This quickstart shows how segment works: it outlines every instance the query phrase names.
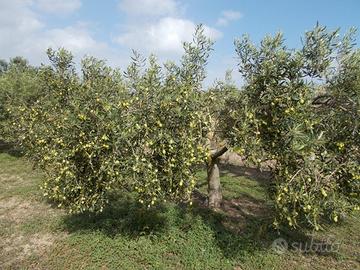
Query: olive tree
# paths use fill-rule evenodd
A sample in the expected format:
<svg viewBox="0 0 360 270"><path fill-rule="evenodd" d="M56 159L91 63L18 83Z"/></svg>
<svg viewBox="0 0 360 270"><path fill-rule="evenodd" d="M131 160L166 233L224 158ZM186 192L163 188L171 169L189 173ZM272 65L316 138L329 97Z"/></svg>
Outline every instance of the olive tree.
<svg viewBox="0 0 360 270"><path fill-rule="evenodd" d="M195 165L204 160L207 147L204 139L208 129L208 112L203 106L201 97L202 93L201 83L205 76L205 66L213 43L203 34L203 29L200 25L196 30L193 42L183 44L185 52L179 65L170 62L161 67L152 55L146 63L136 52L125 74L106 66L105 62L92 58L86 58L82 61L81 76L77 75L72 55L64 49L57 51L47 50L52 66L42 66L39 70L39 86L45 94L31 106L21 106L22 115L14 124L14 132L30 158L47 173L42 186L45 196L58 202L59 207L66 207L72 212L101 211L106 204L109 192L118 189L137 192L139 202L149 207L159 201L168 200L190 201L190 196L195 184Z"/></svg>
<svg viewBox="0 0 360 270"><path fill-rule="evenodd" d="M119 72L107 67L104 62L93 58L85 58L82 63L82 77L76 75L72 54L62 49L58 51L48 50L48 55L52 65L41 67L38 74L39 86L44 94L31 106L20 106L22 114L15 123L14 133L25 150L27 155L34 163L45 171L46 175L41 187L46 197L58 202L59 206L67 207L70 211L77 212L86 210L97 211L102 209L106 202L106 192L119 183L122 166L122 157L127 155L126 147L122 147L126 141L125 135L122 131L127 126L123 123L127 118L127 110L122 109L122 102L128 99L128 94Z"/></svg>
<svg viewBox="0 0 360 270"><path fill-rule="evenodd" d="M37 70L36 68L28 64L27 60L21 57L15 57L8 63L0 59L0 134L0 138L9 142L13 140L9 132L9 127L13 121L17 119L21 113L18 109L19 105L26 104L30 107L41 94L38 87Z"/></svg>
<svg viewBox="0 0 360 270"><path fill-rule="evenodd" d="M287 49L282 34L264 37L259 46L254 45L247 35L235 42L239 63L239 70L245 80L245 86L236 99L230 100L223 114L224 136L234 148L238 152L257 164L265 160L271 160L273 165L273 178L275 185L273 196L277 216L273 225L286 224L291 227L302 226L311 226L318 230L325 219L336 222L351 209L358 206L358 185L355 180L358 174L359 159L356 153L358 146L358 124L352 122L357 117L359 94L356 84L347 89L346 84L358 75L345 66L355 62L351 45L351 33L340 39L338 31L330 32L318 25L313 30L306 33L303 48L299 50ZM334 102L332 106L322 105L320 109L315 104L317 99L321 100L321 89L324 89Z"/></svg>
<svg viewBox="0 0 360 270"><path fill-rule="evenodd" d="M359 152L360 148L360 125L359 121L360 117L360 53L358 49L353 51L345 51L338 60L338 70L331 79L327 87L321 90L313 103L316 108L317 114L321 120L319 124L319 130L324 133L326 140L323 150L327 165L332 174L333 179L336 180L337 186L336 187L340 198L348 208L350 207L359 210L360 188L360 156ZM336 221L342 213L339 211L332 213L332 218Z"/></svg>
<svg viewBox="0 0 360 270"><path fill-rule="evenodd" d="M140 202L145 204L149 207L159 201L168 199L175 200L189 201L196 182L195 175L195 165L203 161L206 155L205 136L208 130L208 114L203 105L201 97L202 93L201 83L205 76L205 65L211 49L212 42L204 36L202 27L198 27L195 33L193 43L184 43L185 53L179 66L169 62L165 64L164 68L157 64L155 57L150 57L148 66L142 73L141 69L142 61L140 57L136 56L133 63L128 69L126 74L132 94L132 127L128 130L133 134L129 142L133 154L129 160L134 188L140 195Z"/></svg>

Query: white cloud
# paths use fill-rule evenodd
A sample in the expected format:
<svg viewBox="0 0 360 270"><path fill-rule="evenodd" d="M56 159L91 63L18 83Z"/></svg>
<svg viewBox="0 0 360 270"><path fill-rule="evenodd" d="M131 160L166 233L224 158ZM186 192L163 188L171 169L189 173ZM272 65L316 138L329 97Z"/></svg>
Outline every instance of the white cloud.
<svg viewBox="0 0 360 270"><path fill-rule="evenodd" d="M231 10L225 10L227 11L223 11L217 21L217 25L222 26L227 26L231 21L235 21L241 19L243 15L240 12Z"/></svg>
<svg viewBox="0 0 360 270"><path fill-rule="evenodd" d="M108 48L106 43L96 41L92 36L86 25L79 23L75 25L62 28L56 28L45 31L42 35L38 36L38 45L33 45L29 44L30 48L37 50L44 50L44 47L51 47L56 48L63 47L69 50L76 55L77 54L90 54L95 53L98 51L107 50Z"/></svg>
<svg viewBox="0 0 360 270"><path fill-rule="evenodd" d="M120 0L119 5L120 9L127 14L127 23L123 25L122 30L114 39L115 42L128 48L137 50L146 55L150 53L155 53L161 59L178 57L183 51L182 42L191 40L197 23L183 17L185 7L175 0ZM205 34L212 39L215 40L221 37L222 33L215 29L205 25Z"/></svg>
<svg viewBox="0 0 360 270"><path fill-rule="evenodd" d="M81 1L79 0L36 0L36 6L41 10L49 13L58 14L68 14L73 12L81 7Z"/></svg>
<svg viewBox="0 0 360 270"><path fill-rule="evenodd" d="M120 44L125 45L131 48L139 50L144 50L148 53L154 53L162 55L162 54L167 55L178 54L182 52L182 42L191 40L193 34L195 29L195 23L189 20L171 17L164 17L154 23L146 25L133 25L123 34L117 37L116 41ZM205 34L214 41L222 36L221 32L211 27L205 26Z"/></svg>
<svg viewBox="0 0 360 270"><path fill-rule="evenodd" d="M183 13L184 7L173 0L143 0L135 1L137 5L142 7L142 11L134 7L127 6L126 11L127 16L122 29L113 40L117 43L125 46L122 48L95 38L94 34L91 30L93 25L80 22L62 27L49 27L43 19L43 13L57 11L56 15L67 14L76 10L76 5L71 7L65 5L60 8L51 8L39 5L46 0L18 0L6 1L0 0L0 58L8 59L20 55L28 59L31 64L37 65L41 63L49 63L45 52L48 47L58 48L63 47L71 51L75 56L77 63L85 54L108 60L110 65L125 67L130 60L131 49L134 48L146 56L150 53L155 53L161 61L170 59L177 60L183 51L182 46L182 41L190 41L194 32L197 23L186 18ZM213 40L221 39L222 33L216 29L205 25L205 34ZM123 0L122 3L128 2L131 6L130 1ZM156 4L152 7L149 3Z"/></svg>
<svg viewBox="0 0 360 270"><path fill-rule="evenodd" d="M31 11L28 7L31 3L31 1L13 0L15 1L0 1L0 45L1 57L8 57L17 55L22 54L24 48L23 45L24 40L31 38L33 34L37 32L42 30L44 26L37 17L35 13Z"/></svg>
<svg viewBox="0 0 360 270"><path fill-rule="evenodd" d="M27 31L31 31L39 29L43 26L36 16L36 14L26 7L32 2L30 1L12 0L14 1L0 1L0 31L10 30L16 28L18 31L26 33ZM5 39L8 37L1 35L1 39Z"/></svg>
<svg viewBox="0 0 360 270"><path fill-rule="evenodd" d="M171 15L177 13L179 6L177 2L173 0L121 0L119 3L119 8L123 11L132 16L152 16Z"/></svg>
<svg viewBox="0 0 360 270"><path fill-rule="evenodd" d="M17 0L12 1L0 1L0 57L6 59L20 55L25 57L33 64L39 64L43 62L47 62L46 49L50 47L56 48L63 47L69 50L78 58L82 57L87 54L102 58L106 58L117 62L116 57L109 59L118 54L104 42L100 42L95 39L87 24L80 23L62 28L46 28L46 25L40 21L38 14L34 12L32 8L37 4L33 1Z"/></svg>

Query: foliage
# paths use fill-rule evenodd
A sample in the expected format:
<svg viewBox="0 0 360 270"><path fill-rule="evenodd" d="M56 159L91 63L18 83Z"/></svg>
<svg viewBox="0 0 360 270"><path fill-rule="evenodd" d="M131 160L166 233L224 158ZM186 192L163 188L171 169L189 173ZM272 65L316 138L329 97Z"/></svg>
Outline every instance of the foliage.
<svg viewBox="0 0 360 270"><path fill-rule="evenodd" d="M224 80L219 80L215 81L213 85L206 91L202 97L203 101L203 106L209 110L210 118L210 127L207 136L212 149L222 147L225 143L224 139L226 137L222 136L224 132L224 126L222 114L226 109L227 103L233 99L236 98L239 93L239 90L236 86L232 79L231 71L227 71Z"/></svg>
<svg viewBox="0 0 360 270"><path fill-rule="evenodd" d="M359 209L360 187L360 125L359 121L360 117L360 50L348 52L339 59L339 69L327 88L322 91L316 101L320 104L317 113L321 119L319 126L319 130L324 130L326 139L326 144L323 151L328 157L327 163L330 165L333 172L333 176L336 180L339 186L339 191ZM332 218L336 218L335 214Z"/></svg>
<svg viewBox="0 0 360 270"><path fill-rule="evenodd" d="M8 69L8 64L5 60L1 59L0 60L0 75L2 75L5 71L6 73L7 67Z"/></svg>
<svg viewBox="0 0 360 270"><path fill-rule="evenodd" d="M203 26L197 28L192 42L184 44L185 53L178 65L169 61L161 67L153 55L147 61L135 52L130 65L124 74L107 66L104 61L89 57L82 60L80 76L76 71L72 55L64 49L47 51L52 66L31 67L22 57L13 58L10 63L0 62L0 131L6 139L18 143L35 163L45 171L47 176L42 185L44 195L73 212L102 211L110 193L118 189L136 192L140 203L148 207L165 200L188 201L196 181L194 167L208 158L209 139L218 145L228 143L238 152L252 162L271 161L275 188L272 194L277 214L274 225L309 226L319 229L326 219L336 222L351 210L359 208L360 157L359 152L359 122L360 53L353 49L353 31L341 38L338 31L328 32L326 28L317 25L314 30L306 33L302 50L293 50L286 47L281 34L264 38L259 46L254 45L247 36L235 42L240 71L245 80L245 87L240 92L235 86L228 73L224 82L218 82L207 92L202 91L202 82L207 74L205 68L213 43L205 37Z"/></svg>
<svg viewBox="0 0 360 270"><path fill-rule="evenodd" d="M20 112L17 108L24 103L30 106L36 101L37 97L41 95L38 91L37 69L31 66L30 66L24 58L19 57L15 57L8 63L1 60L0 77L0 138L10 141L12 140L11 136L8 133L11 122L19 118Z"/></svg>
<svg viewBox="0 0 360 270"><path fill-rule="evenodd" d="M140 55L136 54L126 73L128 80L128 86L132 94L130 106L132 110L129 131L132 134L130 140L132 154L127 160L134 183L134 188L140 196L139 201L149 207L156 202L167 199L188 201L195 184L195 177L194 166L205 159L204 137L207 131L208 115L207 110L204 110L201 100L201 83L205 76L205 67L212 43L203 33L203 29L200 25L196 30L192 43L184 43L185 53L179 66L169 62L162 68L158 65L154 56L150 56L148 66L142 71L142 61Z"/></svg>
<svg viewBox="0 0 360 270"><path fill-rule="evenodd" d="M101 210L106 201L105 195L119 180L122 169L121 162L127 151L124 146L126 139L123 132L127 111L122 108L122 103L129 95L126 91L119 72L106 67L104 62L91 58L85 58L82 63L82 80L76 74L71 54L61 48L58 52L47 50L52 67L43 66L39 71L38 77L40 81L41 92L47 92L31 107L21 107L23 113L17 123L17 131L21 145L25 148L29 157L46 172L47 176L42 185L44 195L75 212L89 209L93 211Z"/></svg>
<svg viewBox="0 0 360 270"><path fill-rule="evenodd" d="M168 62L162 69L152 55L146 68L140 56L136 53L124 77L121 73L106 66L104 62L91 58L85 58L82 63L82 77L76 75L72 54L62 49L58 51L49 50L48 54L52 67L44 66L39 69L40 89L47 94L39 98L33 106L25 106L21 108L22 114L13 131L30 158L48 174L42 186L44 195L73 212L94 211L101 211L106 203L109 192L115 189L135 190L139 195L139 201L149 207L159 201L167 199L176 200L188 200L195 184L194 165L203 160L205 155L203 139L207 129L207 111L203 110L199 97L201 93L201 82L204 77L204 68L212 43L203 35L203 27L198 27L192 43L184 43L185 52L180 67Z"/></svg>
<svg viewBox="0 0 360 270"><path fill-rule="evenodd" d="M338 31L328 32L325 27L317 25L314 30L306 33L303 50L291 50L286 47L281 34L264 38L258 48L246 36L235 42L236 48L240 63L239 69L246 81L246 85L235 100L229 100L226 109L222 114L224 127L223 136L227 138L237 151L255 162L270 160L274 166L273 174L276 185L274 196L277 218L274 223L277 227L282 222L292 227L303 226L320 227L325 218L335 221L353 207L358 207L358 184L353 175L358 175L359 159L354 153L358 150L358 126L353 126L353 120L357 121L359 110L358 104L359 96L358 88L354 85L348 90L343 90L343 83L334 83L345 78L350 79L352 72L340 67L349 65L349 59L353 59L351 45L351 32L342 39L339 38ZM314 104L314 100L320 89L326 88L330 96L336 98L339 93L342 97L337 106L321 108L322 114ZM351 112L343 114L341 102L349 104ZM344 144L348 142L350 151L344 158ZM346 133L338 132L341 127ZM333 138L334 133L341 138ZM333 116L331 121L328 120L329 116ZM341 64L338 67L335 61ZM349 96L353 101L348 101Z"/></svg>

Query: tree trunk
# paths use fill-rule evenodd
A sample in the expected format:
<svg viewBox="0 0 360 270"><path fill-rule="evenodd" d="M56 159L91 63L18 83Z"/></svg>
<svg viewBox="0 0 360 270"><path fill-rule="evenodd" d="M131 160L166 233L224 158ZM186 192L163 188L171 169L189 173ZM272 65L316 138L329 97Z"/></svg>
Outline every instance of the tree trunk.
<svg viewBox="0 0 360 270"><path fill-rule="evenodd" d="M207 168L208 193L208 204L209 208L219 208L221 204L222 200L222 196L220 180L220 176L218 164L218 158L214 158L216 159L212 159Z"/></svg>

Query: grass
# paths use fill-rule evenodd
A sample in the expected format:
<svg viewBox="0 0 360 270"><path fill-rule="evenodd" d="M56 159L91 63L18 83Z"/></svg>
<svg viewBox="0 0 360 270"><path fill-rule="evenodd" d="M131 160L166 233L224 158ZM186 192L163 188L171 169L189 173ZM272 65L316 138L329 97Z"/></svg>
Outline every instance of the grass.
<svg viewBox="0 0 360 270"><path fill-rule="evenodd" d="M270 229L268 225L271 221L271 203L266 194L267 183L266 176L253 169L231 166L222 166L222 182L225 202L222 209L215 212L202 207L201 195L193 206L179 205L168 203L147 211L140 207L131 195L122 193L112 194L110 204L102 214L88 214L68 215L64 211L52 207L42 199L38 186L43 176L40 172L34 171L22 157L14 156L10 153L0 153L0 269L7 269L239 269L355 269L359 267L360 241L359 225L360 219L358 215L335 227L329 227L327 231L312 234L296 233L290 231L278 233ZM277 254L271 247L272 242L279 237L286 239L291 244L297 242L302 243L309 242L313 237L314 241L329 241L338 243L339 251L324 253L310 252L299 252L293 249ZM198 173L198 186L203 194L206 190L205 172L201 169Z"/></svg>
<svg viewBox="0 0 360 270"><path fill-rule="evenodd" d="M10 198L14 196L21 196L27 198L31 197L32 198L39 197L39 191L38 187L40 183L43 176L40 172L32 170L32 167L26 162L23 159L8 153L1 153L0 149L0 178L1 182L0 199Z"/></svg>
<svg viewBox="0 0 360 270"><path fill-rule="evenodd" d="M251 197L257 200L265 202L269 198L266 196L267 180L267 173L262 173L255 169L251 168L242 167L231 165L226 165L222 164L220 176L224 199L229 200L237 198L242 196L246 196ZM199 189L203 194L207 192L206 170L199 170L197 174L199 180L197 185Z"/></svg>

